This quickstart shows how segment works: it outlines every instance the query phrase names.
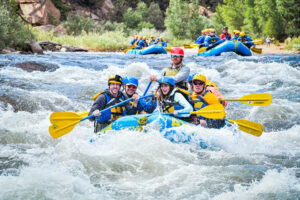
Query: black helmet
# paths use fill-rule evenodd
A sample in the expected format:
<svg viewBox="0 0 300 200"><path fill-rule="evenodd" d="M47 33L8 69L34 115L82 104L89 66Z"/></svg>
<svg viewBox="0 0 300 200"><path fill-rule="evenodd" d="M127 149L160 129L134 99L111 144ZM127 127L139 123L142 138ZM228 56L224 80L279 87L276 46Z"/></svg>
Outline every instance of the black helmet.
<svg viewBox="0 0 300 200"><path fill-rule="evenodd" d="M108 80L108 84L112 83L116 83L121 85L122 83L122 77L118 75L112 75L114 76L110 76Z"/></svg>
<svg viewBox="0 0 300 200"><path fill-rule="evenodd" d="M226 26L224 26L223 30L228 30L228 27Z"/></svg>

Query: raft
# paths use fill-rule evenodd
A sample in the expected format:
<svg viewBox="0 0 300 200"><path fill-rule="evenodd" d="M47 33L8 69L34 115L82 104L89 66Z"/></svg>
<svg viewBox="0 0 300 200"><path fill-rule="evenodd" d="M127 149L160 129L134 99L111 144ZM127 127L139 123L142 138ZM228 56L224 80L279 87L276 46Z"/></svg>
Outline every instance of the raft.
<svg viewBox="0 0 300 200"><path fill-rule="evenodd" d="M153 54L167 54L167 50L163 47L160 45L151 45L151 46L141 49L130 49L125 53L128 54L140 55Z"/></svg>
<svg viewBox="0 0 300 200"><path fill-rule="evenodd" d="M164 137L168 139L173 142L187 142L190 140L190 136L187 136L183 131L175 130L174 127L179 127L183 125L195 126L195 125L174 117L156 112L157 113L150 114L130 115L122 117L113 122L98 133L99 136L111 130L121 130L142 131L147 132L147 127L151 127L151 129L155 129L162 133Z"/></svg>
<svg viewBox="0 0 300 200"><path fill-rule="evenodd" d="M222 54L220 53L227 52L234 52L239 55L246 56L250 56L252 55L251 50L239 41L227 41L209 50L202 53L199 53L196 55L201 56L218 56Z"/></svg>

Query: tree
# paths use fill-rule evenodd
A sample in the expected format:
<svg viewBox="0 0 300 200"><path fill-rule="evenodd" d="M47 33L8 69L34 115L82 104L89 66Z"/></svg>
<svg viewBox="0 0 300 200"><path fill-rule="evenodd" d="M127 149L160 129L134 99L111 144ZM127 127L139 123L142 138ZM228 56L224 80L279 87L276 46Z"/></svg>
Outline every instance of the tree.
<svg viewBox="0 0 300 200"><path fill-rule="evenodd" d="M156 29L160 30L164 29L164 19L162 11L160 9L158 4L153 2L152 2L149 7L148 12L149 13L147 19L148 22L154 25Z"/></svg>

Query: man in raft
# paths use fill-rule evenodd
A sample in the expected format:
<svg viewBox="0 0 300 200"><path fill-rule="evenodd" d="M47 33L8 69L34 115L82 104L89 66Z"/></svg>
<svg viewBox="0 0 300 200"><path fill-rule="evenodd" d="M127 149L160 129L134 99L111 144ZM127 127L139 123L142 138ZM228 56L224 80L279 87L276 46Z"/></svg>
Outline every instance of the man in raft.
<svg viewBox="0 0 300 200"><path fill-rule="evenodd" d="M132 46L133 45L137 45L138 40L139 36L137 35L135 35L133 39L132 41L131 39L130 45Z"/></svg>
<svg viewBox="0 0 300 200"><path fill-rule="evenodd" d="M191 100L193 104L194 110L196 111L200 110L208 105L220 104L220 102L218 98L213 94L206 89L206 83L207 81L205 76L200 74L196 74L193 78L192 81L191 90L192 88L193 92L191 96ZM224 126L225 124L225 120L223 119L215 119L217 120L209 119L205 118L201 116L197 116L196 120L192 123L199 124L204 127L213 128L220 128ZM225 115L224 118L226 117Z"/></svg>
<svg viewBox="0 0 300 200"><path fill-rule="evenodd" d="M241 36L237 39L240 41L249 48L250 48L255 45L252 41L254 41L249 36L244 33L246 32L241 32L240 35Z"/></svg>
<svg viewBox="0 0 300 200"><path fill-rule="evenodd" d="M126 114L130 115L131 114L137 114L137 107L139 99L139 95L133 95L134 102L132 107L129 102L111 109L101 114L100 111L104 109L126 100L126 98L120 90L122 82L122 77L118 75L114 75L109 77L108 82L108 88L103 92L99 92L94 98L93 96L94 103L91 108L89 114L90 115L94 114L96 116L89 120L94 121L94 132L96 133L100 131L100 130L108 125L115 120Z"/></svg>
<svg viewBox="0 0 300 200"><path fill-rule="evenodd" d="M201 33L202 33L201 37L200 35L195 42L195 44L200 44L199 48L203 47L205 44L204 45L205 39L208 35L209 33L209 29L204 29L204 31L203 29Z"/></svg>
<svg viewBox="0 0 300 200"><path fill-rule="evenodd" d="M206 47L211 47L216 43L221 40L220 39L219 37L215 35L215 29L210 29L210 35L205 38L205 42L204 42Z"/></svg>
<svg viewBox="0 0 300 200"><path fill-rule="evenodd" d="M234 30L233 34L234 32L234 36L231 40L231 41L235 41L236 40L237 41L238 40L240 35L240 31L238 30Z"/></svg>
<svg viewBox="0 0 300 200"><path fill-rule="evenodd" d="M187 90L188 88L187 83L187 79L189 75L190 71L190 68L182 64L184 63L182 63L184 56L184 51L182 48L178 47L174 47L173 49L172 47L171 53L172 65L162 71L162 76L169 76L174 78L175 84L176 87L181 88ZM153 75L151 75L150 78L151 81L157 81L160 79Z"/></svg>
<svg viewBox="0 0 300 200"><path fill-rule="evenodd" d="M131 98L135 95L139 95L136 93L138 86L139 82L137 78L135 77L124 77L123 80L123 86L124 88L122 94L127 98L125 99ZM141 99L138 101L137 108L137 113L134 114L144 114L152 112L151 107L153 110L152 101L148 102L143 99ZM133 100L131 101L130 102L131 106L134 106L134 100Z"/></svg>
<svg viewBox="0 0 300 200"><path fill-rule="evenodd" d="M221 41L222 39L230 41L231 39L231 35L232 34L228 33L228 27L226 26L223 28L223 32L220 36Z"/></svg>
<svg viewBox="0 0 300 200"><path fill-rule="evenodd" d="M150 46L154 44L155 42L155 36L153 35L151 35L150 40L148 43L148 46Z"/></svg>

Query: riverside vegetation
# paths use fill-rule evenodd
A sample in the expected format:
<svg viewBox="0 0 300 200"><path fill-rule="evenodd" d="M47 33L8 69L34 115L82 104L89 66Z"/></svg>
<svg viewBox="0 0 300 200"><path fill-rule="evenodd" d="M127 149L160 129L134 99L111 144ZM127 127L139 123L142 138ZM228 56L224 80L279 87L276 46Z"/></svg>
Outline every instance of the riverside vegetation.
<svg viewBox="0 0 300 200"><path fill-rule="evenodd" d="M161 10L157 3L146 1L141 1L133 8L128 6L119 6L127 3L124 1L116 1L114 10L112 10L109 20L99 22L95 23L92 19L77 15L73 15L69 13L70 9L59 0L53 0L53 2L62 14L62 21L52 20L55 25L62 25L66 29L67 33L62 35L56 34L52 31L46 32L38 28L24 23L19 16L16 4L11 1L0 6L0 50L6 47L10 47L22 50L26 50L29 42L33 40L42 41L51 41L70 46L86 48L93 51L112 51L121 50L127 48L130 40L134 34L144 35L149 37L150 35L161 36L167 41L169 46L180 46L184 44L193 42L199 35L202 29L214 27L220 34L224 25L228 26L230 30L238 29L245 31L254 37L265 36L270 36L282 41L287 38L290 38L286 41L287 49L300 50L299 44L300 24L298 15L300 7L295 0L279 0L275 1L269 0L224 0L223 4L219 4L216 8L216 13L213 17L209 18L199 15L199 6L202 2L198 0L170 0L166 11ZM87 3L93 3L88 0Z"/></svg>

